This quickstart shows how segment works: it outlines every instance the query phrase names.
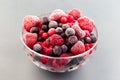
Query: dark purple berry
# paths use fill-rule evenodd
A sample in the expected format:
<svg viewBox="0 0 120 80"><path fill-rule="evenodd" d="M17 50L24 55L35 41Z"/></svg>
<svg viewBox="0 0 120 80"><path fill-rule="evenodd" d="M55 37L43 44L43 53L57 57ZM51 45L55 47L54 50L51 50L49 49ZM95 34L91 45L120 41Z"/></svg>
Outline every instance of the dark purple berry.
<svg viewBox="0 0 120 80"><path fill-rule="evenodd" d="M97 39L96 38L94 34L93 34L89 37L91 38L91 42L94 43L95 43Z"/></svg>
<svg viewBox="0 0 120 80"><path fill-rule="evenodd" d="M61 34L63 32L62 28L58 27L56 29L56 33L59 34Z"/></svg>
<svg viewBox="0 0 120 80"><path fill-rule="evenodd" d="M70 51L70 50L72 46L73 45L69 42L67 42L66 45L68 47L68 51Z"/></svg>
<svg viewBox="0 0 120 80"><path fill-rule="evenodd" d="M86 37L84 38L85 42L86 43L91 43L91 38L90 37Z"/></svg>
<svg viewBox="0 0 120 80"><path fill-rule="evenodd" d="M39 61L40 60L40 56L38 55L34 55L33 57L34 61Z"/></svg>
<svg viewBox="0 0 120 80"><path fill-rule="evenodd" d="M81 38L80 41L84 43L85 43L84 38Z"/></svg>
<svg viewBox="0 0 120 80"><path fill-rule="evenodd" d="M70 27L68 24L63 24L62 27L63 30L65 30Z"/></svg>
<svg viewBox="0 0 120 80"><path fill-rule="evenodd" d="M58 27L58 23L55 21L50 21L49 24L49 28L57 28Z"/></svg>
<svg viewBox="0 0 120 80"><path fill-rule="evenodd" d="M30 30L31 33L38 33L39 32L39 28L37 27L32 27Z"/></svg>
<svg viewBox="0 0 120 80"><path fill-rule="evenodd" d="M58 56L60 56L60 55L62 52L62 48L59 46L55 46L53 49L53 53Z"/></svg>
<svg viewBox="0 0 120 80"><path fill-rule="evenodd" d="M58 27L62 27L62 25L64 24L60 23L59 22Z"/></svg>
<svg viewBox="0 0 120 80"><path fill-rule="evenodd" d="M72 44L73 46L78 40L76 36L71 36L68 38L68 42Z"/></svg>
<svg viewBox="0 0 120 80"><path fill-rule="evenodd" d="M49 37L45 40L48 42L50 42L50 37Z"/></svg>
<svg viewBox="0 0 120 80"><path fill-rule="evenodd" d="M43 42L44 40L44 38L42 37L38 37L38 41Z"/></svg>
<svg viewBox="0 0 120 80"><path fill-rule="evenodd" d="M75 33L74 29L70 28L67 28L65 32L66 36L69 36L67 37L74 35L75 35Z"/></svg>
<svg viewBox="0 0 120 80"><path fill-rule="evenodd" d="M37 52L39 52L43 49L42 48L40 44L36 44L33 46L33 50Z"/></svg>
<svg viewBox="0 0 120 80"><path fill-rule="evenodd" d="M49 28L48 27L47 25L42 25L41 29L46 32L47 32Z"/></svg>
<svg viewBox="0 0 120 80"><path fill-rule="evenodd" d="M62 48L62 52L67 52L68 48L66 45L62 45L61 48Z"/></svg>
<svg viewBox="0 0 120 80"><path fill-rule="evenodd" d="M64 38L66 38L66 34L63 32L62 34L61 32L61 37Z"/></svg>
<svg viewBox="0 0 120 80"><path fill-rule="evenodd" d="M49 22L49 21L48 17L43 17L42 22L42 23L47 25Z"/></svg>

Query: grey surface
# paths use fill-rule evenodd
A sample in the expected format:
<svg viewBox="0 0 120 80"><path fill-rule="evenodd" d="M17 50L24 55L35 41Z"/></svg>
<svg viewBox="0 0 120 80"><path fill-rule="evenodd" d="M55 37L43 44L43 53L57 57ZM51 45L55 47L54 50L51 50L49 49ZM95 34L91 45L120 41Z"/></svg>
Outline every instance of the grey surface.
<svg viewBox="0 0 120 80"><path fill-rule="evenodd" d="M120 0L0 0L0 80L120 80L120 40L119 42L120 36L119 37L120 32ZM53 73L39 69L25 56L25 54L22 49L21 44L20 38L19 34L21 29L22 18L26 15L31 14L35 15L40 13L49 12L57 8L59 8L67 11L72 8L74 8L75 7L81 9L83 14L90 17L90 18L94 19L94 20L99 32L99 43L97 51L95 53L92 58L86 65L79 69L75 71L68 73L59 74L57 73Z"/></svg>

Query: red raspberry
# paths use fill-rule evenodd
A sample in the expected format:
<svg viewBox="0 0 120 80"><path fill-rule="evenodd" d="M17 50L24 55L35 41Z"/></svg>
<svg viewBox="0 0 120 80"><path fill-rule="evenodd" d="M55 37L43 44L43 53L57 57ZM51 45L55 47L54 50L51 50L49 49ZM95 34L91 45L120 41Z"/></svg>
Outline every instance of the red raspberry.
<svg viewBox="0 0 120 80"><path fill-rule="evenodd" d="M53 34L50 39L50 44L53 46L57 45L61 46L64 42L64 40L61 36L57 34Z"/></svg>
<svg viewBox="0 0 120 80"><path fill-rule="evenodd" d="M43 48L44 47L49 47L49 42L45 41L42 43Z"/></svg>
<svg viewBox="0 0 120 80"><path fill-rule="evenodd" d="M38 42L35 44L39 44L42 45L42 42Z"/></svg>
<svg viewBox="0 0 120 80"><path fill-rule="evenodd" d="M88 37L90 37L90 34L88 30L84 30L86 34L85 36Z"/></svg>
<svg viewBox="0 0 120 80"><path fill-rule="evenodd" d="M56 33L56 29L54 28L50 28L48 32L49 37L50 36Z"/></svg>
<svg viewBox="0 0 120 80"><path fill-rule="evenodd" d="M46 39L49 37L47 33L43 33L42 36L45 40Z"/></svg>
<svg viewBox="0 0 120 80"><path fill-rule="evenodd" d="M46 55L51 55L52 53L52 47L46 48L48 47L43 47L43 54Z"/></svg>
<svg viewBox="0 0 120 80"><path fill-rule="evenodd" d="M94 44L92 42L91 44L90 42L89 47L92 48Z"/></svg>
<svg viewBox="0 0 120 80"><path fill-rule="evenodd" d="M23 38L25 43L28 47L32 48L35 43L36 43L37 39L37 34L35 33L26 33L26 35L25 33Z"/></svg>
<svg viewBox="0 0 120 80"><path fill-rule="evenodd" d="M23 20L23 25L25 30L29 32L31 28L36 26L37 25L41 22L39 18L37 16L27 15L29 16L25 16Z"/></svg>
<svg viewBox="0 0 120 80"><path fill-rule="evenodd" d="M67 18L68 22L71 22L69 23L74 22L74 17L72 15L68 15Z"/></svg>
<svg viewBox="0 0 120 80"><path fill-rule="evenodd" d="M42 30L41 31L40 29L39 34L41 37L44 32L43 30Z"/></svg>
<svg viewBox="0 0 120 80"><path fill-rule="evenodd" d="M64 16L60 18L61 23L67 23L67 17Z"/></svg>
<svg viewBox="0 0 120 80"><path fill-rule="evenodd" d="M71 52L76 55L79 54L80 54L85 51L85 47L84 44L80 41L79 41L73 45L71 49Z"/></svg>
<svg viewBox="0 0 120 80"><path fill-rule="evenodd" d="M58 68L59 67L58 60L54 59L52 62L52 64L54 68Z"/></svg>
<svg viewBox="0 0 120 80"><path fill-rule="evenodd" d="M87 31L92 32L94 27L94 23L93 20L89 19L91 18L85 17L80 17L79 19L78 17L78 22L80 27L84 30L89 30Z"/></svg>
<svg viewBox="0 0 120 80"><path fill-rule="evenodd" d="M41 57L40 60L43 64L47 64L49 61L49 59L44 57Z"/></svg>
<svg viewBox="0 0 120 80"><path fill-rule="evenodd" d="M77 18L81 17L81 13L79 9L74 8L68 12L68 14L73 16L74 18L75 19L79 19Z"/></svg>
<svg viewBox="0 0 120 80"><path fill-rule="evenodd" d="M85 46L85 51L89 50L90 49L89 44L86 43Z"/></svg>

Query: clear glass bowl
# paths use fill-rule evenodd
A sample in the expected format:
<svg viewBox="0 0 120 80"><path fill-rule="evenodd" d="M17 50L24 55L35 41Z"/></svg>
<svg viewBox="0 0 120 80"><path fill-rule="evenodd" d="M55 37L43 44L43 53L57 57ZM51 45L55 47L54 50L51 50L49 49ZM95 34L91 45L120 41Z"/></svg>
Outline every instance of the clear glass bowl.
<svg viewBox="0 0 120 80"><path fill-rule="evenodd" d="M97 39L97 41L95 42L93 47L81 54L73 56L67 57L52 57L41 54L38 53L29 48L24 42L23 39L23 35L27 32L23 29L22 28L21 35L21 39L23 46L23 48L26 54L33 63L40 68L46 70L53 72L67 72L72 71L77 69L83 65L87 63L86 62L91 58L91 56L96 49L97 48L98 38L98 34L96 26L94 26L93 32ZM49 16L49 14L44 14L39 16L41 18L44 16ZM54 62L54 66L53 64ZM44 61L41 61L42 60Z"/></svg>

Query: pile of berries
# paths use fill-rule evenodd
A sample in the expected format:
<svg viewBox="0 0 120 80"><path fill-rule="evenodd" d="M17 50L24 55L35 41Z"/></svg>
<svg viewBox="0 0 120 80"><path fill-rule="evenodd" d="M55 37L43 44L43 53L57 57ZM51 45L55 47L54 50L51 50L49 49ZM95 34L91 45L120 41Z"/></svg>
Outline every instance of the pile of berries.
<svg viewBox="0 0 120 80"><path fill-rule="evenodd" d="M24 17L23 22L23 27L26 32L23 36L23 39L26 45L33 50L40 54L41 54L54 57L65 57L72 56L76 55L81 54L86 51L90 49L94 44L96 42L96 38L94 34L92 32L94 28L94 22L89 18L81 15L81 11L75 8L66 13L63 10L57 9L52 12L49 17L47 16L45 16L41 18L37 16L29 15ZM49 59L43 58L40 59L45 65L48 60ZM59 62L61 63L59 64L67 64L67 60L66 63L64 60ZM52 63L55 65L53 66L57 66L55 59Z"/></svg>

